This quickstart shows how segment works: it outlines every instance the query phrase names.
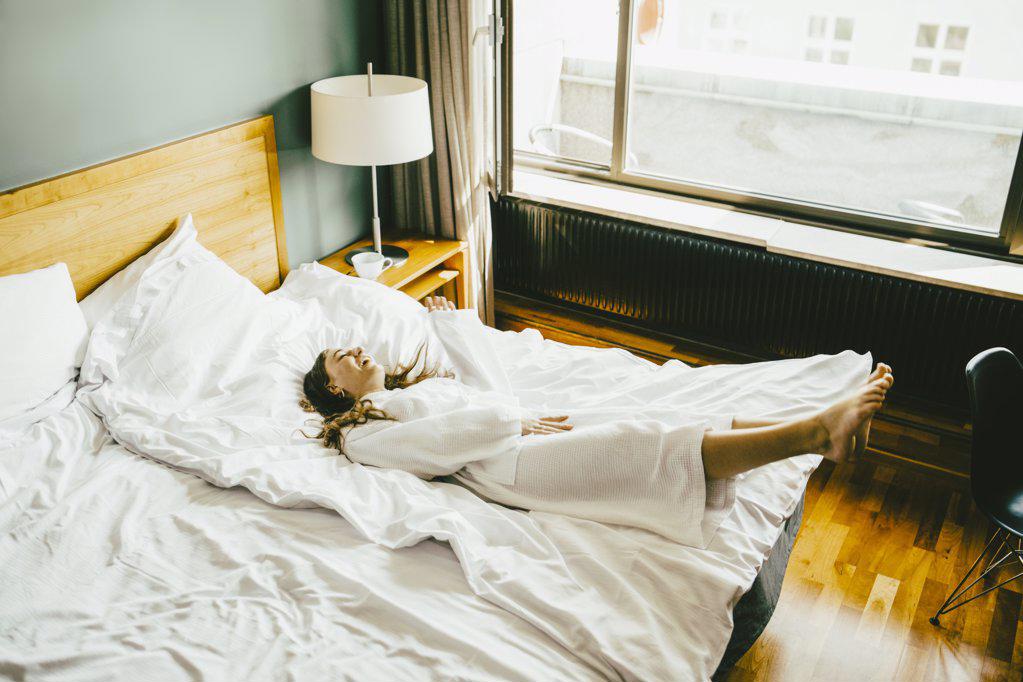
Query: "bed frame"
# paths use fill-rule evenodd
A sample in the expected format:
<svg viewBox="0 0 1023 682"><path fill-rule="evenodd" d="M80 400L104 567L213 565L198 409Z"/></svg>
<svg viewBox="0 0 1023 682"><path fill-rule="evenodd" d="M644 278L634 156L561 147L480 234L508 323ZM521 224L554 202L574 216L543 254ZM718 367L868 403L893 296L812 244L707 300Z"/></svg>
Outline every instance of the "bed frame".
<svg viewBox="0 0 1023 682"><path fill-rule="evenodd" d="M61 261L68 265L79 300L169 235L180 215L192 212L201 243L266 292L278 288L288 270L273 121L272 116L262 116L0 194L0 276L30 271ZM777 602L785 569L801 516L801 504L785 528L756 581L734 610L736 627L714 679L724 679L728 671L764 630Z"/></svg>
<svg viewBox="0 0 1023 682"><path fill-rule="evenodd" d="M0 276L29 271L58 262L67 263L79 300L169 235L179 216L192 212L200 242L266 292L277 288L288 271L273 116L262 116L0 194Z"/></svg>

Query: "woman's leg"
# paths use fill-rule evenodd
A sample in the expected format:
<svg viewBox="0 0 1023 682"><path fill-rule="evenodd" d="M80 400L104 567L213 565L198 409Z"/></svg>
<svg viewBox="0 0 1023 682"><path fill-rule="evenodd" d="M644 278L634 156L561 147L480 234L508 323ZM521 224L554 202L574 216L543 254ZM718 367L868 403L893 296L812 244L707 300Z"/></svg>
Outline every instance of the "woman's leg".
<svg viewBox="0 0 1023 682"><path fill-rule="evenodd" d="M701 453L706 477L711 478L726 478L766 464L800 454L817 453L837 462L845 461L851 454L862 450L866 436L870 420L883 401L886 393L892 382L891 374L886 371L879 377L867 383L854 395L811 417L749 428L742 428L721 432L710 431L704 435ZM750 423L754 420L737 420L736 425Z"/></svg>
<svg viewBox="0 0 1023 682"><path fill-rule="evenodd" d="M733 418L732 429L743 430L748 429L752 429L783 424L787 420L777 419L747 418L737 416Z"/></svg>

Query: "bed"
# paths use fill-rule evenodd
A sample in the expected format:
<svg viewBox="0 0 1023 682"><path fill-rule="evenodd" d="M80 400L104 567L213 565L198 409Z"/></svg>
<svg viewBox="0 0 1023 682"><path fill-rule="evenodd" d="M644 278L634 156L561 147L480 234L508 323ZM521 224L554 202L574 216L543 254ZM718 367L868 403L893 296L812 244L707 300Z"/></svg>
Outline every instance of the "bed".
<svg viewBox="0 0 1023 682"><path fill-rule="evenodd" d="M704 679L722 676L761 632L774 608L798 524L803 488L819 459L807 456L763 468L739 481L736 506L706 548L681 548L645 532L490 506L452 483L427 483L350 464L282 431L274 436L292 451L249 443L260 427L245 426L245 445L225 454L231 435L204 440L209 423L237 425L245 414L222 411L195 426L132 421L117 409L125 393L101 388L119 381L98 369L103 344L90 340L93 368L83 367L81 397L0 447L0 590L0 672L16 678L477 679ZM372 307L358 311L358 301L372 296L408 326L391 329L381 354L404 352L405 339L418 333L417 312L375 288L307 264L288 276L272 119L263 117L0 195L0 276L66 261L80 299L167 238L180 215L192 212L199 241L212 256L199 258L213 284L267 309L267 321L287 316L289 330L311 315L345 320L348 329L377 324ZM661 369L621 351L574 348L544 340L535 332L492 332L496 350L523 379L523 399L578 394L580 383L550 378L588 372L644 372L663 383L694 382L696 387L765 386L779 374L806 375L807 402L778 408L783 415L833 396L812 382L854 374L870 362L852 354L808 364L766 363L751 376L733 372L695 375L679 363ZM161 275L160 287L186 286L192 261L176 262ZM105 338L140 336L140 330L107 322ZM767 388L747 399L750 409L766 404ZM141 292L124 317L150 305ZM301 421L282 406L283 424ZM284 385L294 370L281 369Z"/></svg>

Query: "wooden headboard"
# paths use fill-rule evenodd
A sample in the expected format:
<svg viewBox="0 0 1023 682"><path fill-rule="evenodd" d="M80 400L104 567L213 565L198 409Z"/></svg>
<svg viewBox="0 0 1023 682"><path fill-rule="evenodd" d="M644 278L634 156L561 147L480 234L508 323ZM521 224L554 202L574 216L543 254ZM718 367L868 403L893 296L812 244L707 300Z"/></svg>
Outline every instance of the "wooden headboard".
<svg viewBox="0 0 1023 682"><path fill-rule="evenodd" d="M192 212L201 243L266 292L276 288L286 275L288 267L281 203L273 116L263 116L0 194L0 276L28 271L62 261L67 264L80 299L170 234L179 216Z"/></svg>

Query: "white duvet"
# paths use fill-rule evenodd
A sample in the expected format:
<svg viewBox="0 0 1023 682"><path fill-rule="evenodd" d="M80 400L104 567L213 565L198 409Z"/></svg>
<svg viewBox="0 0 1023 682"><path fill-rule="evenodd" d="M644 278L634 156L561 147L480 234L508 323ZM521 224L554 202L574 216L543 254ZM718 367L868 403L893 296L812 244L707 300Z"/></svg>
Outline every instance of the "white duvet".
<svg viewBox="0 0 1023 682"><path fill-rule="evenodd" d="M306 416L297 406L301 376L322 347L360 343L385 363L410 354L418 342L432 338L426 313L396 293L310 265L292 273L281 291L267 298L206 251L195 249L178 258L156 263L144 274L136 290L96 327L82 373L80 399L100 415L115 438L131 450L223 487L243 486L263 500L279 507L323 507L340 513L362 536L386 548L407 548L431 537L451 544L471 592L550 638L558 662L569 651L571 661L548 679L594 677L649 680L709 678L731 634L731 609L753 579L819 459L809 455L762 468L742 478L737 488L737 504L706 549L679 546L647 532L545 514L514 511L486 503L455 484L422 481L404 472L378 470L353 464L297 432ZM621 351L574 348L542 340L537 333L493 333L493 343L522 405L539 409L656 404L711 415L785 416L818 407L834 400L866 377L870 357L847 353L796 361L691 369L675 361L659 367ZM476 661L506 660L489 635L464 646L464 677L475 678ZM303 574L337 570L312 555L296 558L295 589L301 589ZM285 658L294 669L327 662L292 650ZM443 599L436 600L439 623L451 618ZM419 673L428 678L434 666L418 659ZM479 677L490 676L488 665L481 663ZM432 612L417 615L432 622Z"/></svg>
<svg viewBox="0 0 1023 682"><path fill-rule="evenodd" d="M151 681L320 680L393 681L435 679L514 681L585 679L593 674L577 658L529 623L471 594L455 557L445 545L430 540L396 552L375 544L326 508L286 509L264 503L242 488L223 489L133 454L113 442L97 416L76 401L64 411L38 424L19 443L0 445L0 679L36 681Z"/></svg>

